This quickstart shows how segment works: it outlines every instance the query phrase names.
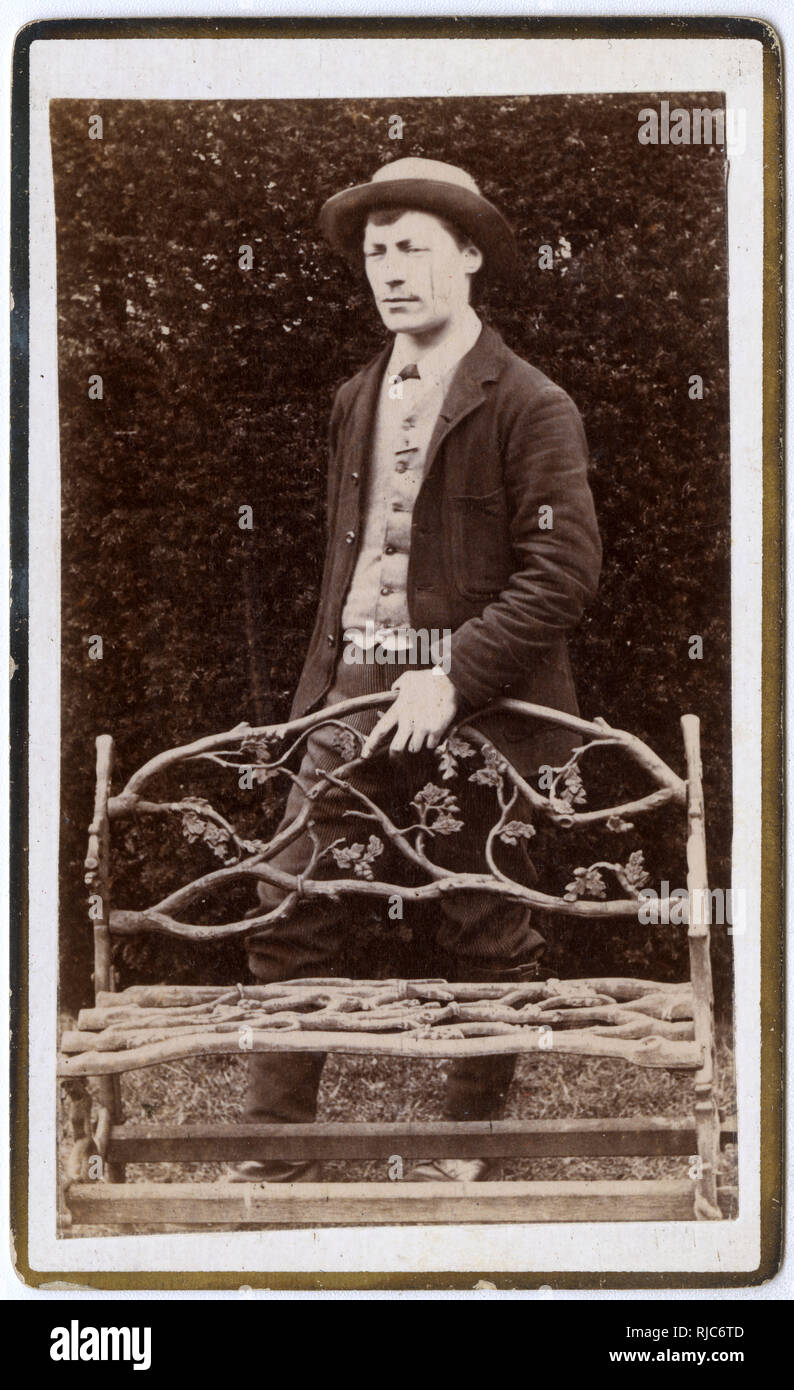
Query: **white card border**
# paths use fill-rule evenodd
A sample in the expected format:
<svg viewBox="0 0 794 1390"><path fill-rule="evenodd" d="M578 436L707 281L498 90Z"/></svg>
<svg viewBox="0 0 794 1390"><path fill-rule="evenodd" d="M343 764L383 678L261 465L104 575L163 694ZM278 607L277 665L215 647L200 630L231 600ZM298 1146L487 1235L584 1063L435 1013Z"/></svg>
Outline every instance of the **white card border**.
<svg viewBox="0 0 794 1390"><path fill-rule="evenodd" d="M746 39L488 39L158 39L37 40L31 45L30 602L30 969L30 1268L53 1270L428 1271L440 1270L701 1272L753 1270L760 1260L759 1132L761 723L761 471L763 200L761 43ZM525 94L634 91L725 91L728 106L747 111L747 148L732 160L729 186L730 346L733 548L733 653L734 749L734 885L747 893L747 931L736 939L737 1082L740 1096L740 1217L725 1223L604 1223L531 1226L388 1227L245 1233L56 1240L54 1194L54 1058L56 1054L56 854L59 816L53 774L59 763L59 564L58 447L54 224L47 107L53 97L225 99Z"/></svg>

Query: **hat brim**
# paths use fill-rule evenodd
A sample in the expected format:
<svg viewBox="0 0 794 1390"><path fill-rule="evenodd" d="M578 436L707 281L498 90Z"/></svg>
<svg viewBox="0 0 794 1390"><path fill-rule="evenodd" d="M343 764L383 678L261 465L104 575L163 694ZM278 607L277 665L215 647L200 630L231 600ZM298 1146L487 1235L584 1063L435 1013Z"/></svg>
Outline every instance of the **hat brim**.
<svg viewBox="0 0 794 1390"><path fill-rule="evenodd" d="M448 218L469 235L485 260L481 274L488 279L510 284L516 279L518 265L515 241L510 226L495 206L482 196L447 182L422 179L374 181L341 191L326 201L319 214L320 227L332 246L355 264L360 265L363 258L363 230L367 215L375 208L403 206Z"/></svg>

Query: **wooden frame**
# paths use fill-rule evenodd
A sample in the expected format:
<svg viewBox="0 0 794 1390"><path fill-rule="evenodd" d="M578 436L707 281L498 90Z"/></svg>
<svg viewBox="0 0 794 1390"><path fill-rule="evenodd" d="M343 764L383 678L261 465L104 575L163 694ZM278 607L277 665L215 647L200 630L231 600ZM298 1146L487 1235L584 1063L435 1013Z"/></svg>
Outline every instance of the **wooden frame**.
<svg viewBox="0 0 794 1390"><path fill-rule="evenodd" d="M114 744L107 734L97 738L96 794L86 862L94 940L94 1009L81 1011L77 1031L64 1034L59 1071L67 1093L73 1144L66 1163L65 1202L73 1220L90 1224L227 1225L477 1221L718 1220L734 1213L735 1193L718 1185L720 1144L736 1137L733 1121L721 1126L715 1098L716 1072L705 830L698 719L690 714L681 719L688 776L684 782L646 745L624 731L512 700L497 705L589 735L543 797L488 745L470 716L447 739L447 753L469 740L492 772L500 811L486 848L490 875L454 875L456 891L492 891L509 900L539 903L571 916L636 916L643 877L637 867L605 862L581 873L564 897L541 893L509 879L497 866L493 848L501 832L528 833L509 814L523 803L562 827L597 822L625 830L625 818L668 802L686 806L690 980L674 986L617 978L525 985L520 992L503 985L451 985L441 981L302 981L262 987L136 987L115 993L111 938L151 931L198 941L254 934L310 896L338 892L381 896L396 889L369 876L313 880L318 854L299 883L272 867L268 857L307 825L304 814L268 844L245 842L206 802L187 810L212 844L230 845L233 864L202 877L143 913L110 909L111 820L183 812L188 803L149 802L142 794L154 777L172 764L206 758L236 768L252 749L261 768L284 771L310 730L322 721L344 726L344 715L393 697L369 696L277 727L253 731L246 726L162 754L139 769L117 796L111 796ZM241 1026L247 1028L245 1051L334 1051L422 1057L449 1057L538 1050L553 1026L555 1050L581 1056L615 1056L639 1065L692 1071L694 1087L693 1120L661 1118L413 1124L204 1125L125 1125L119 1088L122 1073L175 1057L239 1054ZM405 1157L508 1158L682 1154L692 1157L692 1179L670 1181L305 1184L124 1184L128 1162L387 1158L396 1152ZM595 744L619 744L658 784L653 792L624 806L582 811L562 785L584 751ZM274 882L286 891L282 909L211 928L176 919L201 893L247 876ZM401 832L369 801L365 815L427 873L429 884L412 895L431 899L451 890L450 877L427 858L421 824ZM610 901L586 898L604 887L601 868L612 871L630 896ZM340 783L357 764L358 751L347 743L343 765L324 776L323 790ZM95 1076L99 1090L96 1124L86 1080ZM307 1012L306 988L321 994L317 1012ZM340 994L364 1015L337 1012ZM294 740L284 755L276 750L288 737Z"/></svg>

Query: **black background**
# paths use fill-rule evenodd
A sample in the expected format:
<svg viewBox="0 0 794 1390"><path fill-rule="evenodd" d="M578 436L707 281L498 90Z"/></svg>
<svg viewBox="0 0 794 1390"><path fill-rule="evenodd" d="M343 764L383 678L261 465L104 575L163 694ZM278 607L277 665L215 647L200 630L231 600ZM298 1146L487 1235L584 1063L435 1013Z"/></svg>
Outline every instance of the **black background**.
<svg viewBox="0 0 794 1390"><path fill-rule="evenodd" d="M130 1363L56 1362L50 1361L51 1330L76 1318L82 1326L150 1326L152 1330L152 1367L138 1376L141 1384L173 1384L173 1377L199 1374L203 1384L216 1377L229 1378L230 1367L242 1362L246 1373L272 1376L276 1359L283 1365L305 1338L308 1317L320 1348L300 1357L307 1373L321 1375L334 1350L338 1332L339 1296L327 1293L307 1302L300 1292L278 1303L278 1335L272 1329L273 1306L266 1293L257 1291L204 1301L179 1299L119 1300L99 1296L65 1301L51 1299L14 1307L18 1336L24 1335L29 1366L52 1384L78 1378L94 1382L135 1378ZM522 1301L531 1305L531 1320L542 1318L542 1332L532 1337L533 1365L551 1374L563 1354L567 1368L603 1374L625 1384L656 1370L668 1377L693 1368L692 1364L671 1362L644 1367L610 1362L609 1351L707 1351L743 1351L744 1362L694 1367L700 1374L721 1373L729 1385L733 1374L757 1368L777 1318L774 1304L731 1300L730 1293L712 1300L665 1299L664 1293L641 1301L622 1297L596 1301L585 1296L574 1301L546 1282L547 1293L537 1294L543 1277L472 1273L464 1275L433 1275L423 1285L413 1276L364 1276L354 1282L381 1292L379 1300L392 1301L387 1289L415 1288L413 1301L424 1301L435 1290L459 1290L467 1303L494 1302L498 1292L527 1290ZM428 1368L457 1371L461 1355L469 1356L468 1340L458 1339L442 1349L429 1345L423 1359ZM741 1328L745 1335L703 1338L694 1331L698 1326ZM321 1292L322 1277L296 1276L293 1283L304 1292ZM668 1329L667 1338L627 1336L628 1327ZM332 1299L334 1324L326 1327L323 1315ZM672 1328L691 1328L691 1336L672 1337ZM494 1288L472 1293L478 1280L486 1280ZM404 1358L397 1358L395 1375L399 1376ZM257 1347L260 1336L267 1339L264 1348ZM377 1310L369 1308L367 1317L371 1321Z"/></svg>

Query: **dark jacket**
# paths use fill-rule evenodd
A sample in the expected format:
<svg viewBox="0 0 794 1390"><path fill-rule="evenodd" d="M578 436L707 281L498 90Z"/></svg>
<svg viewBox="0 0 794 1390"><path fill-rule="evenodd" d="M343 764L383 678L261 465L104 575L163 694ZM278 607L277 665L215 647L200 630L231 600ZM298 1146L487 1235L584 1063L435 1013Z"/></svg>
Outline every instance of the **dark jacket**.
<svg viewBox="0 0 794 1390"><path fill-rule="evenodd" d="M493 329L485 325L477 342L460 363L447 394L428 449L425 478L414 506L407 600L414 629L452 629L450 677L468 706L478 707L501 694L577 713L566 638L596 590L602 552L587 474L587 445L579 414L569 395L509 349ZM339 389L332 409L327 507L328 545L316 625L292 709L293 718L319 705L330 686L341 648L341 612L358 553L375 412L381 380L392 350L390 346ZM544 763L559 764L578 740L562 731L501 715L482 727L525 775Z"/></svg>

